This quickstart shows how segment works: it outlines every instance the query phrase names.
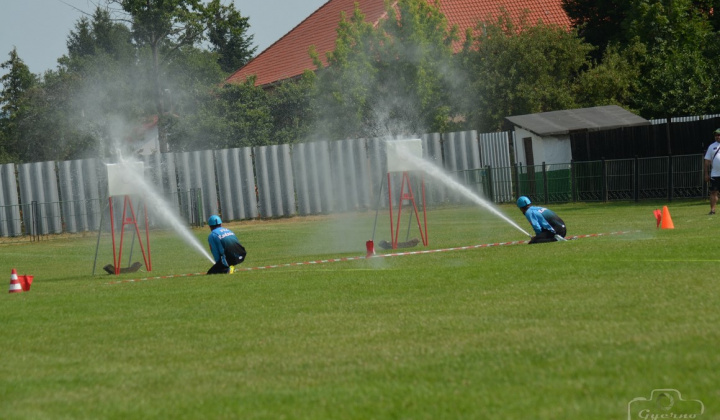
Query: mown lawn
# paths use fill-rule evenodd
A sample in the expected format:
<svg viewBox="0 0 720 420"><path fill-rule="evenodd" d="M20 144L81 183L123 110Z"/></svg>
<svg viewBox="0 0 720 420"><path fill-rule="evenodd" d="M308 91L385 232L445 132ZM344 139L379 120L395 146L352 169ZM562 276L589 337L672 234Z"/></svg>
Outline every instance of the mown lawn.
<svg viewBox="0 0 720 420"><path fill-rule="evenodd" d="M109 277L100 268L112 260L110 237L101 236L96 275L92 275L97 239L93 233L80 237L0 244L0 266L9 280L11 268L36 277L30 293L3 294L0 304L2 363L0 367L0 419L445 419L628 419L628 402L658 389L677 389L685 399L704 403L704 418L720 418L720 283L715 269L720 262L715 236L720 220L707 215L707 201L669 202L675 230L656 230L653 210L669 203L581 203L550 206L567 222L569 236L616 232L624 233L535 246L513 245L300 265L295 263L365 255L365 243L372 235L375 213L242 222L227 225L237 232L249 253L243 269L287 264L291 266L244 271L228 276L177 276L207 271L210 263L172 232L151 232L152 271ZM476 206L429 209L429 245L401 251L440 249L527 239L521 232ZM389 240L388 214L380 213L374 242ZM500 210L526 230L530 228L516 207L502 206ZM206 228L192 231L205 246ZM410 225L409 237L417 237L417 226ZM132 260L142 260L136 243ZM404 240L408 220L400 228Z"/></svg>

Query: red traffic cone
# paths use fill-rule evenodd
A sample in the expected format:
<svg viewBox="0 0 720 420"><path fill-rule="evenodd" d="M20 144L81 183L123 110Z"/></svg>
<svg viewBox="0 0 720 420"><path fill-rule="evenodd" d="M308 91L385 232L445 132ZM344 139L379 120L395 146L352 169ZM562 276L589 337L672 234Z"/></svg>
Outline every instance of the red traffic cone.
<svg viewBox="0 0 720 420"><path fill-rule="evenodd" d="M663 208L661 227L663 229L674 229L674 225L670 215L670 213L666 205Z"/></svg>
<svg viewBox="0 0 720 420"><path fill-rule="evenodd" d="M34 277L35 276L29 275L21 275L23 276L19 276L19 278L21 285L23 291L25 292L29 291L33 281Z"/></svg>
<svg viewBox="0 0 720 420"><path fill-rule="evenodd" d="M17 272L15 268L13 268L11 274L11 278L9 290L9 293L19 293L23 291L22 288L21 284L18 278Z"/></svg>
<svg viewBox="0 0 720 420"><path fill-rule="evenodd" d="M662 215L662 214L661 210L657 209L654 210L654 215L656 219L656 228L659 228L661 223Z"/></svg>

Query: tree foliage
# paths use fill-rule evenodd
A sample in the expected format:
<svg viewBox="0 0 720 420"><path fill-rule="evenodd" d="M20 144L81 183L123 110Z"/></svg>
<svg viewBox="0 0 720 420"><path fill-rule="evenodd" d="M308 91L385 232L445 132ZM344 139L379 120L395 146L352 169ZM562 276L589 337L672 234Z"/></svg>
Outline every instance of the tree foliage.
<svg viewBox="0 0 720 420"><path fill-rule="evenodd" d="M558 26L541 24L528 25L522 21L515 22L506 14L502 14L497 21L483 23L479 35L469 38L460 56L465 70L470 76L472 92L474 99L466 113L472 126L488 131L503 129L504 117L509 116L578 107L581 103L576 94L580 76L589 65L588 55L592 48L576 36L574 32L569 32Z"/></svg>
<svg viewBox="0 0 720 420"><path fill-rule="evenodd" d="M167 63L184 47L193 46L202 40L203 28L200 15L197 10L200 6L200 2L195 0L114 0L110 2L118 3L127 14L131 26L134 39L138 46L149 49L150 55L150 68L151 95L155 108L155 113L159 116L158 129L160 152L169 152L167 132L169 122L166 113L166 103L163 66Z"/></svg>
<svg viewBox="0 0 720 420"><path fill-rule="evenodd" d="M316 81L314 72L306 71L302 77L290 83L282 83L274 89L266 91L270 115L272 119L272 131L270 137L270 144L282 144L299 142L310 138L314 133L312 129L317 113L312 96Z"/></svg>
<svg viewBox="0 0 720 420"><path fill-rule="evenodd" d="M292 143L312 138L335 139L400 135L468 129L491 131L504 129L505 116L617 103L648 118L672 115L717 113L720 45L720 0L646 0L627 2L612 0L564 0L564 5L575 26L574 30L510 19L506 13L467 32L462 52L452 54L459 41L457 28L449 27L435 0L401 0L387 4L386 18L376 23L367 22L358 6L338 24L335 50L326 56L327 67L311 48L318 71L262 89L251 80L237 85L222 84L227 74L246 64L254 53L248 20L232 4L225 6L221 0L106 0L90 15L79 19L67 38L67 54L58 59L58 69L34 76L13 49L8 60L0 65L5 72L0 81L0 162L74 159L112 154L127 147L139 134L135 129L148 117L159 116L161 150L179 151Z"/></svg>
<svg viewBox="0 0 720 420"><path fill-rule="evenodd" d="M92 16L80 18L67 38L68 53L59 59L58 69L46 73L33 88L22 94L28 110L20 115L15 126L20 128L10 138L22 148L14 155L16 160L69 159L113 154L131 148L133 139L143 137L138 130L142 123L157 115L157 81L160 80L163 133L167 140L182 142L182 132L178 131L177 118L197 112L200 98L226 76L217 63L218 54L189 45L177 46L157 68L151 47L137 42L138 33L121 22L111 18L113 11L98 7ZM160 50L165 51L168 46L161 42ZM160 70L161 79L155 70Z"/></svg>
<svg viewBox="0 0 720 420"><path fill-rule="evenodd" d="M225 84L215 88L204 97L199 105L198 112L195 116L185 119L180 125L184 133L182 137L183 141L178 145L181 150L197 150L241 147L260 146L269 144L273 123L266 94L262 88L255 86L254 81L251 77L243 83L237 84Z"/></svg>
<svg viewBox="0 0 720 420"><path fill-rule="evenodd" d="M15 47L9 54L9 59L0 65L0 69L7 71L0 79L1 88L0 95L0 162L7 162L17 158L20 153L20 149L22 142L18 139L21 133L19 124L23 117L29 110L27 95L36 83L36 77L32 74L27 66L19 56Z"/></svg>
<svg viewBox="0 0 720 420"><path fill-rule="evenodd" d="M635 80L632 95L626 95L626 105L637 110L646 118L718 112L717 99L717 87L720 82L720 70L716 64L719 52L720 0L648 0L628 2L616 1L563 0L564 7L581 34L601 52L611 48L615 58L624 57L628 59L624 66L635 66ZM643 54L637 54L642 49Z"/></svg>
<svg viewBox="0 0 720 420"><path fill-rule="evenodd" d="M450 28L436 3L430 4L423 0L402 0L387 6L388 16L375 28L356 7L351 17L344 16L338 28L335 50L327 55L328 67L318 71L316 105L319 112L317 130L328 138L369 137L444 129L454 106L449 99L452 83L452 55L451 42L455 39L456 29ZM322 67L319 58L315 55L317 66Z"/></svg>
<svg viewBox="0 0 720 420"><path fill-rule="evenodd" d="M622 28L628 13L629 2L625 0L562 0L563 7L580 37L597 48L594 53L596 58L600 58L609 44L626 42Z"/></svg>
<svg viewBox="0 0 720 420"><path fill-rule="evenodd" d="M646 49L643 44L636 43L624 49L620 49L616 46L611 46L606 49L601 60L580 73L575 88L575 94L578 105L585 107L608 105L617 105L637 111L633 104L636 104L636 96L640 88L640 64L646 54Z"/></svg>
<svg viewBox="0 0 720 420"><path fill-rule="evenodd" d="M233 65L245 63L255 50L250 47L250 41L245 38L248 23L232 5L223 7L218 0L213 0L207 5L198 0L107 0L111 3L119 4L131 25L134 39L138 47L149 49L151 93L156 113L159 117L158 130L160 149L163 153L169 150L168 135L169 126L174 118L168 111L168 89L166 77L166 67L183 52L196 47L208 37L218 53L218 63L226 69Z"/></svg>
<svg viewBox="0 0 720 420"><path fill-rule="evenodd" d="M213 0L205 6L204 12L207 25L208 39L211 44L211 50L218 54L218 63L223 71L230 73L236 71L247 63L255 53L256 47L252 46L254 36L247 33L250 27L248 17L243 17L233 4L226 6L221 4L219 0Z"/></svg>

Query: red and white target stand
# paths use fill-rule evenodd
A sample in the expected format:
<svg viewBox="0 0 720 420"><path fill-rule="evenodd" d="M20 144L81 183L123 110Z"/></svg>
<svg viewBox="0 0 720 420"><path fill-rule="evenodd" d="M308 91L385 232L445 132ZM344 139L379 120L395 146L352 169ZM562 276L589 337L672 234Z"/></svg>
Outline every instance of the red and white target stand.
<svg viewBox="0 0 720 420"><path fill-rule="evenodd" d="M108 197L113 253L113 263L116 276L120 274L124 239L125 227L129 225L133 226L138 240L146 270L152 271L149 234L149 224L146 204L143 203L145 231L145 245L140 232L139 225L133 205L131 195L138 193L133 190L133 185L138 185L130 179L133 177L142 176L144 169L143 162L131 162L119 164L107 164L108 184ZM116 247L116 237L115 220L113 202L113 198L123 196L123 205L119 243Z"/></svg>
<svg viewBox="0 0 720 420"><path fill-rule="evenodd" d="M387 168L387 179L390 220L391 241L392 249L398 249L400 224L403 202L409 202L412 206L423 246L428 246L428 235L424 177L420 174L420 188L423 220L421 222L417 204L408 171L417 171L418 163L422 161L422 141L418 139L408 139L406 140L392 140L386 142ZM401 180L398 197L397 215L394 214L393 202L392 173L401 173ZM396 222L392 221L396 216Z"/></svg>

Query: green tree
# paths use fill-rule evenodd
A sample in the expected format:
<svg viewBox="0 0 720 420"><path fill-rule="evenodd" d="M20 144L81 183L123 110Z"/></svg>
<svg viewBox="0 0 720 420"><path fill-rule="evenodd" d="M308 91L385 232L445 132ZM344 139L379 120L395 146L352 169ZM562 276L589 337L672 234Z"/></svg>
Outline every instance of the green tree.
<svg viewBox="0 0 720 420"><path fill-rule="evenodd" d="M720 0L649 0L625 2L615 1L564 0L564 5L572 20L586 40L599 47L599 53L611 48L614 56L628 59L626 66L635 66L636 79L634 95L626 95L627 106L636 109L647 118L672 115L713 113L718 112L717 99L717 88L720 82L720 70L716 64L720 50L719 19ZM642 50L643 54L636 53Z"/></svg>
<svg viewBox="0 0 720 420"><path fill-rule="evenodd" d="M526 114L579 107L579 102L576 93L580 76L590 65L588 55L593 46L583 42L574 32L557 26L544 24L528 25L523 21L515 22L506 14L502 14L495 23L485 23L480 34L466 41L464 50L459 57L472 82L470 91L474 100L466 112L470 125L484 131L503 130L505 116Z"/></svg>
<svg viewBox="0 0 720 420"><path fill-rule="evenodd" d="M208 39L212 46L211 51L218 53L218 63L223 71L230 73L236 71L247 63L253 56L257 48L252 46L254 36L247 33L250 27L248 18L242 16L232 3L228 6L220 4L220 0L212 0L205 8L205 17L208 28Z"/></svg>
<svg viewBox="0 0 720 420"><path fill-rule="evenodd" d="M62 160L132 152L132 139L140 136L138 129L148 116L156 115L153 99L153 73L150 49L135 47L130 28L112 20L106 10L99 9L89 18L81 18L68 37L68 54L58 60L60 65L56 71L50 71L24 95L26 109L17 120L18 158L25 160ZM165 120L167 137L181 142L183 133L176 130L177 120L184 114L196 112L198 99L225 76L217 63L217 54L188 46L175 51L174 58L163 65L163 104L166 110Z"/></svg>
<svg viewBox="0 0 720 420"><path fill-rule="evenodd" d="M155 113L159 116L158 131L160 152L168 152L166 104L163 67L165 63L173 58L182 47L195 45L203 39L203 27L201 3L197 0L111 0L110 3L118 3L127 14L131 24L134 38L139 46L148 48L150 52L150 76L152 101L155 107Z"/></svg>
<svg viewBox="0 0 720 420"><path fill-rule="evenodd" d="M708 14L699 4L708 3L691 0L647 0L633 4L629 8L622 32L626 41L637 40L646 45L651 49L658 47L665 48L702 49L703 46L712 30Z"/></svg>
<svg viewBox="0 0 720 420"><path fill-rule="evenodd" d="M641 84L640 93L637 97L636 105L645 117L664 117L674 115L694 115L717 111L717 87L720 82L720 72L717 68L717 34L713 29L707 8L711 2L707 1L679 0L647 0L636 5L629 15L627 27L628 36L646 46L648 52L642 65Z"/></svg>
<svg viewBox="0 0 720 420"><path fill-rule="evenodd" d="M166 114L165 119L167 139L174 151L191 150L198 150L213 147L223 142L214 140L209 142L207 146L202 146L203 135L195 135L192 130L188 131L188 127L198 123L199 115L206 115L206 108L208 99L214 97L218 86L224 78L226 73L222 71L217 61L217 54L191 47L187 47L182 49L173 61L167 65L164 94ZM214 123L231 123L220 118L214 118Z"/></svg>
<svg viewBox="0 0 720 420"><path fill-rule="evenodd" d="M103 54L107 55L115 61L130 64L136 59L135 48L132 42L132 34L127 26L112 20L109 10L97 7L91 20L86 17L81 17L70 32L67 41L68 54L58 60L61 65L70 70L82 71L83 58L92 57Z"/></svg>
<svg viewBox="0 0 720 420"><path fill-rule="evenodd" d="M456 39L456 28L449 28L436 3L430 4L423 0L400 0L394 5L387 4L388 16L375 28L356 7L351 17L344 16L339 24L335 50L327 55L328 66L323 68L318 56L313 52L316 64L319 68L315 94L318 117L316 131L329 138L371 137L445 130L454 106L450 98L453 75L451 42Z"/></svg>
<svg viewBox="0 0 720 420"><path fill-rule="evenodd" d="M133 127L139 125L143 118L154 114L148 94L150 85L144 76L147 72L146 62L136 50L130 29L123 24L112 20L108 10L97 8L91 19L80 18L67 39L68 54L59 59L59 70L46 76L42 91L35 96L39 110L43 108L46 119L55 119L52 123L58 127L67 127L66 145L55 150L64 150L68 158L75 158L79 155L104 156L119 151L126 153L129 146L127 139L132 136ZM94 138L94 142L85 141L86 137ZM79 144L72 144L71 139L77 139ZM83 153L82 146L91 146ZM42 99L44 95L48 96L47 100Z"/></svg>
<svg viewBox="0 0 720 420"><path fill-rule="evenodd" d="M272 131L270 139L271 144L280 144L293 143L306 140L313 134L312 127L317 114L312 97L316 81L315 74L311 71L306 71L302 78L281 84L275 88L266 92L268 104L272 119Z"/></svg>
<svg viewBox="0 0 720 420"><path fill-rule="evenodd" d="M71 30L70 34L66 43L68 50L68 56L73 58L93 55L96 51L96 43L92 33L92 27L88 17L83 16L76 22L74 30Z"/></svg>
<svg viewBox="0 0 720 420"><path fill-rule="evenodd" d="M0 77L2 88L0 92L0 158L4 163L18 158L21 143L20 138L19 122L28 109L27 94L37 82L36 76L31 73L28 67L19 56L15 47L10 51L8 60L0 64L0 68L7 72Z"/></svg>
<svg viewBox="0 0 720 420"><path fill-rule="evenodd" d="M396 6L387 8L388 18L381 22L380 29L387 34L388 40L380 45L381 49L380 73L377 79L379 90L391 93L384 98L384 104L390 104L388 116L393 119L399 117L410 133L417 133L425 131L447 132L450 120L457 110L454 105L453 95L462 78L454 66L452 43L458 40L458 27L450 27L445 17L440 11L438 1L411 0L398 2Z"/></svg>
<svg viewBox="0 0 720 420"><path fill-rule="evenodd" d="M578 82L575 87L576 100L579 106L588 107L606 105L619 105L637 112L633 105L640 89L640 79L641 63L646 53L646 47L639 43L635 43L623 49L613 45L606 49L601 61L579 74Z"/></svg>
<svg viewBox="0 0 720 420"><path fill-rule="evenodd" d="M670 34L680 43L698 41L692 39L692 32L698 33L692 27L698 24L700 20L709 22L715 32L720 29L720 0L651 0L633 1L611 0L562 0L563 6L573 25L585 40L598 48L598 58L610 44L616 44L623 47L632 43L635 36L639 37L642 42L653 44L652 40L667 39Z"/></svg>
<svg viewBox="0 0 720 420"><path fill-rule="evenodd" d="M215 58L226 67L246 61L255 50L249 48L249 40L244 38L249 24L233 6L222 6L218 0L212 0L207 6L199 0L107 0L111 3L119 4L131 23L134 38L138 46L149 49L150 65L151 98L155 106L155 112L159 117L158 129L160 152L168 151L168 133L169 125L175 117L169 114L167 105L171 98L164 97L170 92L165 73L168 65L187 49L197 47L201 42L209 37L214 49L218 54Z"/></svg>
<svg viewBox="0 0 720 420"><path fill-rule="evenodd" d="M25 96L29 106L18 121L21 145L19 152L20 159L27 162L54 160L65 160L98 156L99 144L92 135L85 127L89 121L87 117L77 105L73 99L75 94L74 89L77 84L75 76L64 71L50 71L45 74L42 82L35 85Z"/></svg>
<svg viewBox="0 0 720 420"><path fill-rule="evenodd" d="M182 132L177 143L178 148L185 151L269 145L273 126L273 121L266 93L262 88L255 86L254 79L250 78L246 82L239 84L226 84L215 88L203 96L196 113L178 122L177 131Z"/></svg>
<svg viewBox="0 0 720 420"><path fill-rule="evenodd" d="M613 43L623 45L627 42L627 38L624 34L623 25L628 15L631 2L624 0L562 0L563 7L579 35L596 48L594 56L599 59L603 55L606 48Z"/></svg>
<svg viewBox="0 0 720 420"><path fill-rule="evenodd" d="M372 107L371 100L374 93L373 88L378 70L374 65L376 53L373 49L378 42L374 38L384 39L383 35L375 31L371 23L365 21L365 16L356 5L352 16L348 19L344 13L338 27L334 51L327 54L327 68L323 64L312 46L310 52L318 69L316 87L313 97L315 105L320 113L315 131L321 137L338 139L355 136L362 136L364 123L370 116Z"/></svg>

